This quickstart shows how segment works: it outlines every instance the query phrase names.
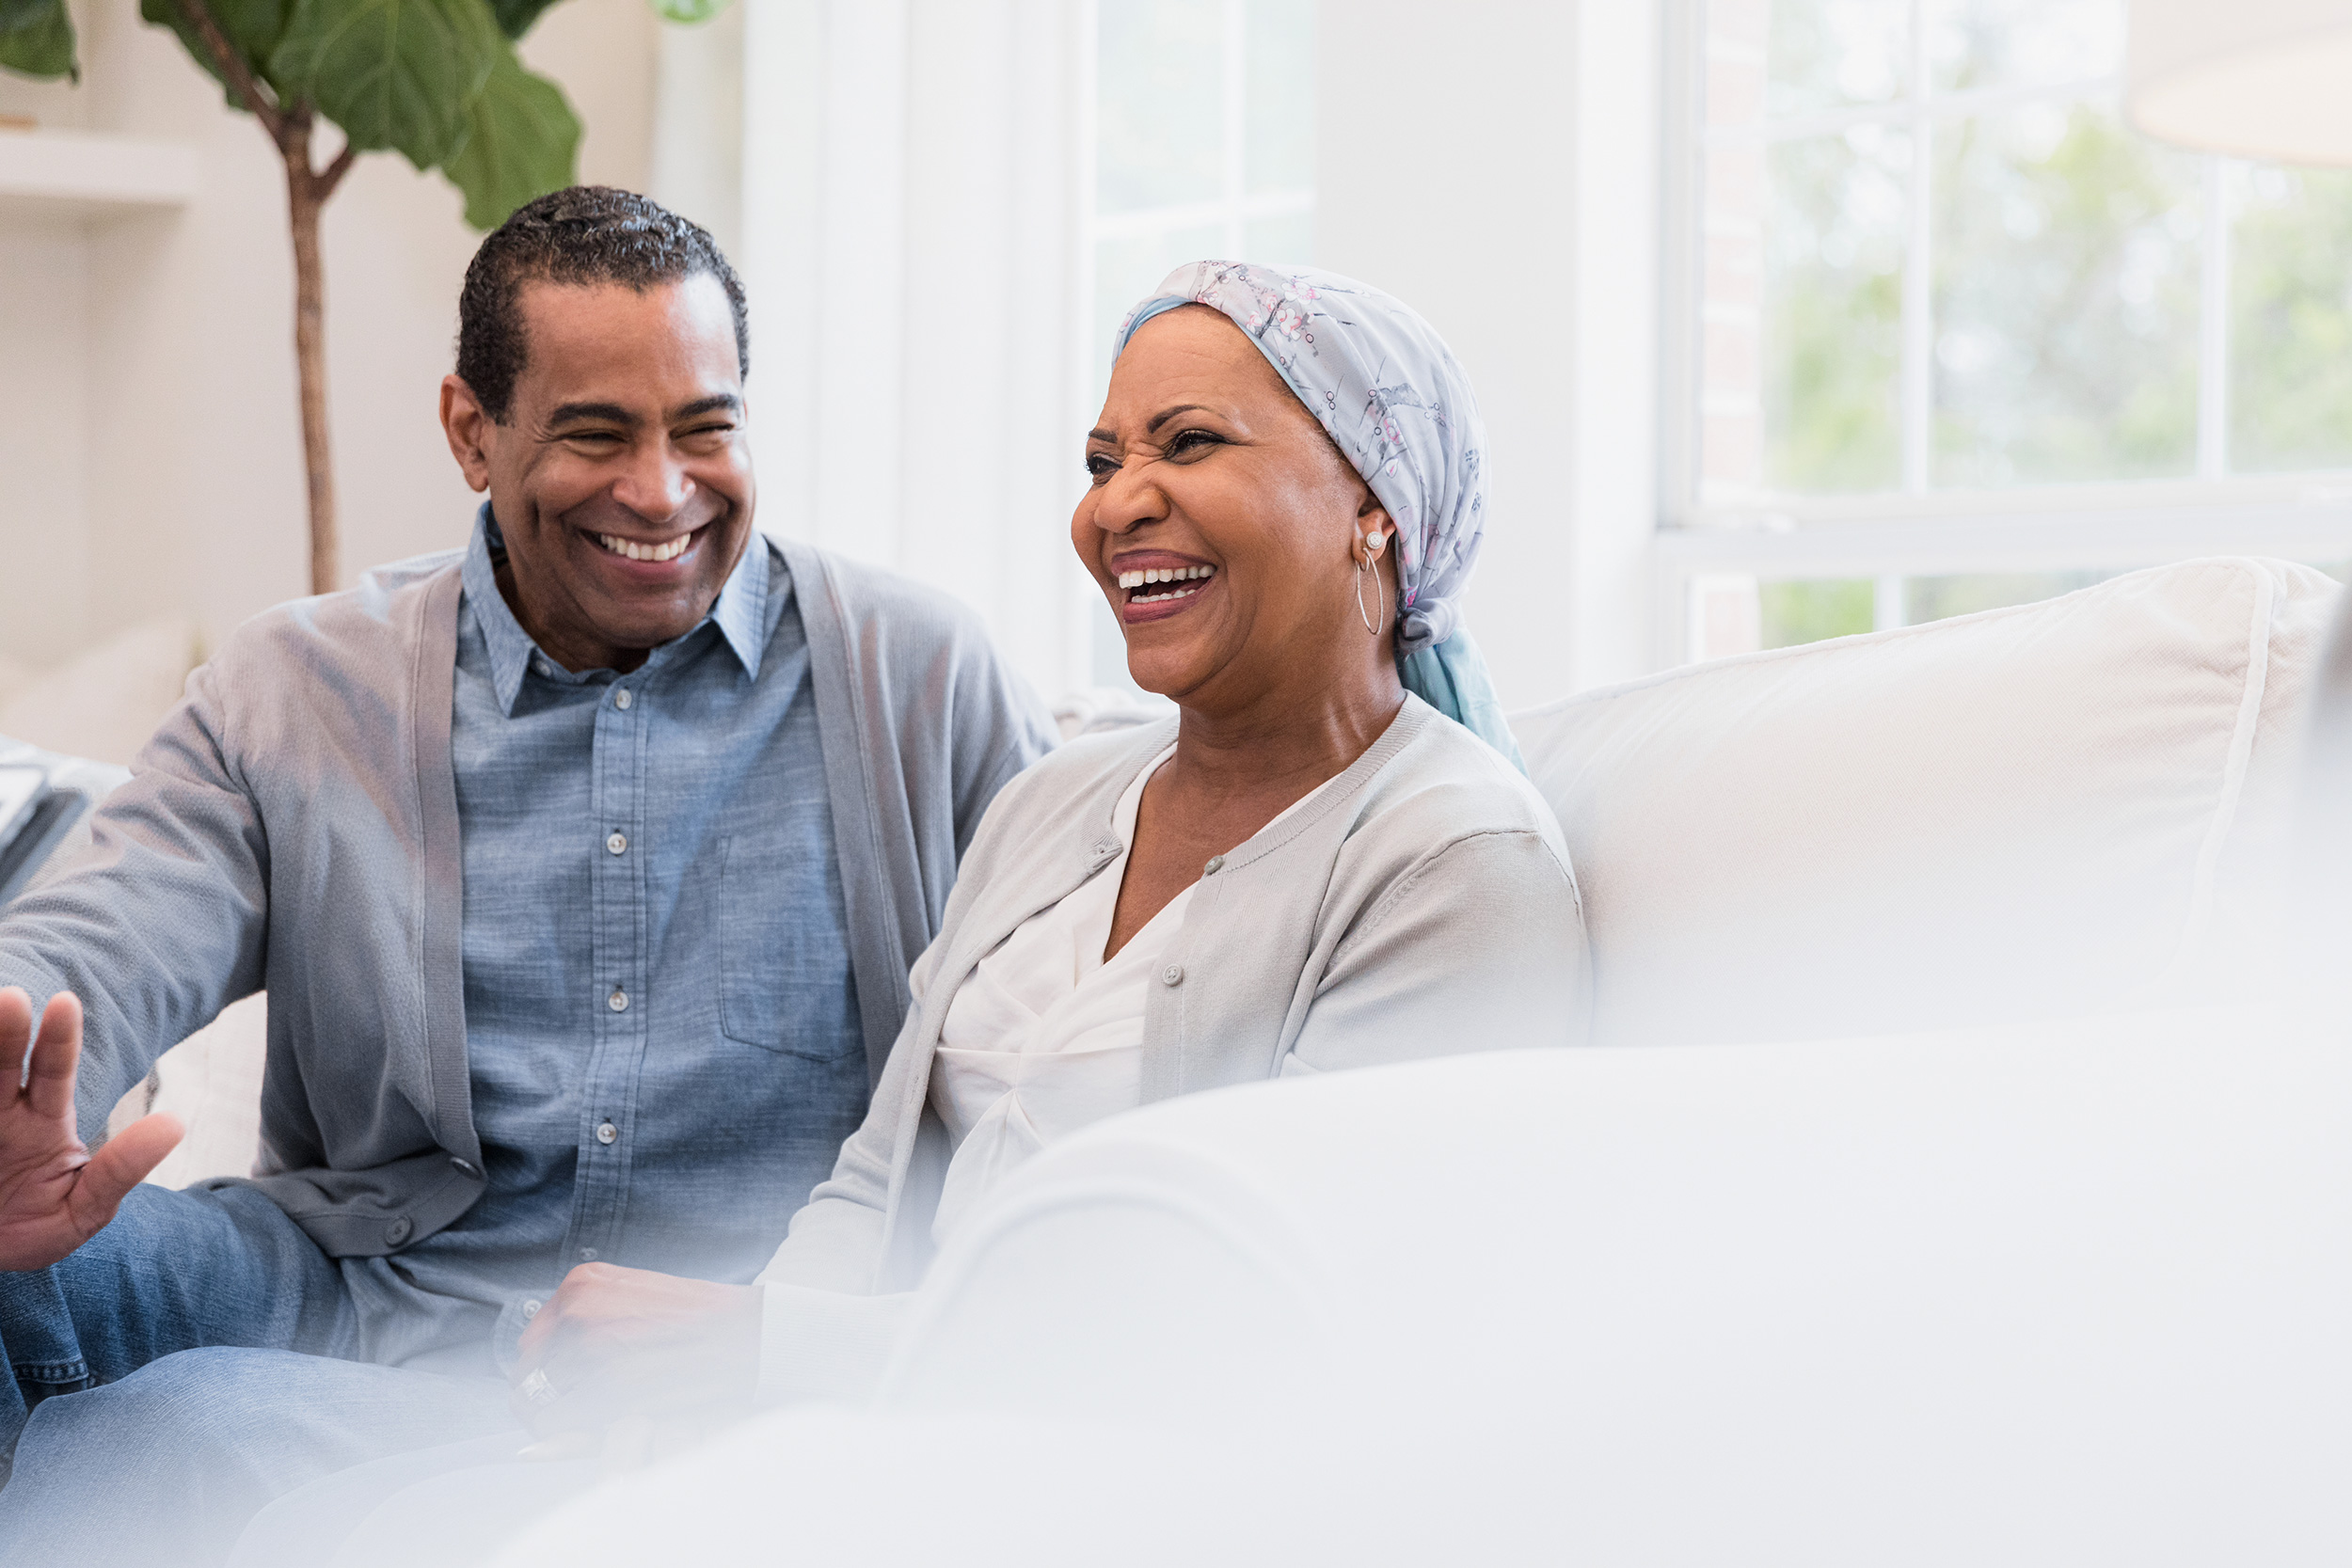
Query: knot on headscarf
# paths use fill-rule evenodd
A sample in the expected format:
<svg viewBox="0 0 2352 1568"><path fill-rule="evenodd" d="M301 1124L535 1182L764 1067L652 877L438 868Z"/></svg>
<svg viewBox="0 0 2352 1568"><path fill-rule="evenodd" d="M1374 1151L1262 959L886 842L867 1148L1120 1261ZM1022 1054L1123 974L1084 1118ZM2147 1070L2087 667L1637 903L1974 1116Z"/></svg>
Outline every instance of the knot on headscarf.
<svg viewBox="0 0 2352 1568"><path fill-rule="evenodd" d="M1399 300L1353 279L1311 269L1279 269L1234 261L1201 261L1178 268L1123 322L1114 347L1114 359L1140 326L1157 315L1187 304L1208 305L1232 321L1254 342L1359 472L1394 523L1398 584L1395 640L1400 673L1406 688L1471 729L1517 762L1517 750L1477 649L1460 625L1459 599L1479 552L1486 513L1486 437L1474 396L1459 363L1431 325Z"/></svg>

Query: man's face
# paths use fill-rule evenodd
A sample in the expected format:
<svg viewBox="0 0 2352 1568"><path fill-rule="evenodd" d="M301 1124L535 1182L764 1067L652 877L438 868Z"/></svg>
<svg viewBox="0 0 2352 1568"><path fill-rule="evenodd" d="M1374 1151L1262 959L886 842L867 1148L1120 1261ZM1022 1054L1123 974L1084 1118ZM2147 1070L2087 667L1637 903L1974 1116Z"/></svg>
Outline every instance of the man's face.
<svg viewBox="0 0 2352 1568"><path fill-rule="evenodd" d="M509 577L501 580L519 621L547 653L569 669L635 669L646 650L691 631L707 613L752 534L755 487L744 433L744 402L730 303L717 279L702 275L640 292L622 286L527 282L519 296L526 356L503 424L490 420L457 376L443 382L442 419L453 451L475 491L487 491L508 551Z"/></svg>

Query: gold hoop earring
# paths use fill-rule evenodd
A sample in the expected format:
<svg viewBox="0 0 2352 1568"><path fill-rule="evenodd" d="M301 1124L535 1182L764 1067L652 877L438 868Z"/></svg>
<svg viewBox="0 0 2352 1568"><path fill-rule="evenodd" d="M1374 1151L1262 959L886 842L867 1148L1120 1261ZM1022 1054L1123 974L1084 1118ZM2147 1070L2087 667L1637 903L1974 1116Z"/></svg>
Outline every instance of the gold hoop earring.
<svg viewBox="0 0 2352 1568"><path fill-rule="evenodd" d="M1385 628L1387 617L1384 608L1380 626L1375 626L1365 601L1364 593L1365 578L1368 574L1375 586L1375 595L1379 580L1376 570L1372 564L1375 552L1369 546L1359 558L1359 577L1356 594L1360 617L1368 632L1377 638Z"/></svg>

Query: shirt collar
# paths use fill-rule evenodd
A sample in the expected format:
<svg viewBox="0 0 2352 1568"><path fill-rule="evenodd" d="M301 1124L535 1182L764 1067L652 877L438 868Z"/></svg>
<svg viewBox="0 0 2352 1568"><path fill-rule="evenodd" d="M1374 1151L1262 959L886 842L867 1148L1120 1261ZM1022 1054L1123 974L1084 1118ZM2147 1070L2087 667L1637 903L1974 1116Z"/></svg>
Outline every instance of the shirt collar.
<svg viewBox="0 0 2352 1568"><path fill-rule="evenodd" d="M485 638L496 698L509 717L532 661L542 652L516 617L496 582L496 558L504 553L503 540L488 501L482 505L461 569L461 585ZM758 676L766 640L771 553L763 535L754 534L703 624L716 626L721 638L751 677Z"/></svg>

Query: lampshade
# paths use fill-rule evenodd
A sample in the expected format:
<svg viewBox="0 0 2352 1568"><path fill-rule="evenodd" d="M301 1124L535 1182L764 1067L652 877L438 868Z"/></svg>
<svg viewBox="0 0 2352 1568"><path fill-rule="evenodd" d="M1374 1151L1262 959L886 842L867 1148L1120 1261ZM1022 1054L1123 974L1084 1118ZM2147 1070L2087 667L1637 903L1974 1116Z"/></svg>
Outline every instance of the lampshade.
<svg viewBox="0 0 2352 1568"><path fill-rule="evenodd" d="M2200 150L2307 164L2352 165L2352 0L2131 0L2127 103L2133 123L2151 136Z"/></svg>

